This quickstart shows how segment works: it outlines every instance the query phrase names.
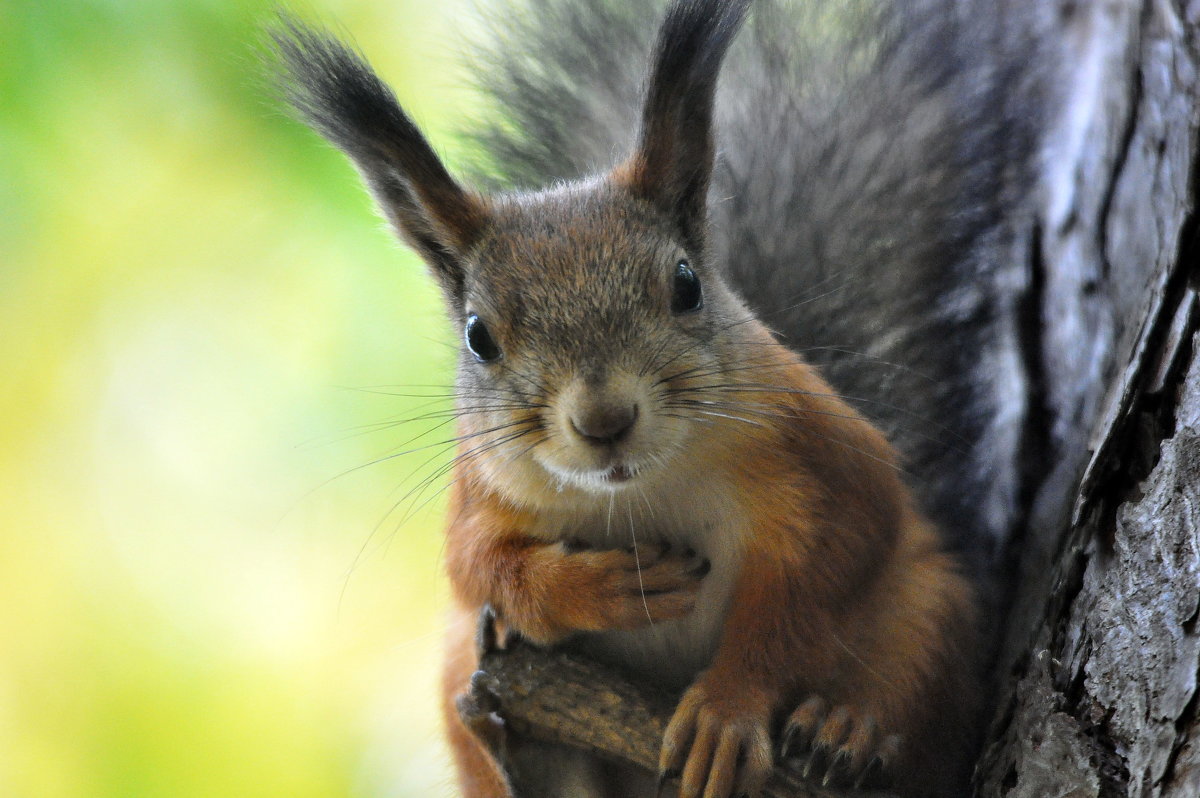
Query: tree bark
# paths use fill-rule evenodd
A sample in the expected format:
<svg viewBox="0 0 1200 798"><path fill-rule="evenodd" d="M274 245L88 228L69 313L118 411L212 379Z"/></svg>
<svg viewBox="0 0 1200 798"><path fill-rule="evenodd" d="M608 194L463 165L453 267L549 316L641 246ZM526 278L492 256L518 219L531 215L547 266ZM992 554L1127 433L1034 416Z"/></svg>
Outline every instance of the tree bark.
<svg viewBox="0 0 1200 798"><path fill-rule="evenodd" d="M1199 2L1123 0L1094 4L1058 2L1062 65L1070 76L1058 125L1050 132L1044 198L1029 235L1031 301L1039 312L1030 320L1028 365L1041 389L1031 399L1024 534L1013 543L1019 562L999 674L1001 699L976 776L979 796L1200 796L1200 722L1195 697L1200 655L1195 626L1200 592L1200 316L1197 301L1197 166Z"/></svg>
<svg viewBox="0 0 1200 798"><path fill-rule="evenodd" d="M1000 696L977 772L976 794L983 797L1200 796L1200 716L1195 693L1200 660L1200 339L1200 250L1196 211L1200 114L1200 0L1048 0L1060 29L1045 34L1057 47L1060 111L1047 134L1042 193L1019 241L1029 265L1021 312L1030 397L1024 447L1023 524L1010 542L1007 629L999 648L996 694ZM486 658L487 683L511 727L652 767L668 709L610 674L579 677L578 664L536 654ZM583 723L544 720L549 716L570 717L574 706L599 707L619 695L622 713L593 712ZM780 773L772 795L817 795ZM598 678L604 695L575 689ZM593 738L617 740L607 750Z"/></svg>

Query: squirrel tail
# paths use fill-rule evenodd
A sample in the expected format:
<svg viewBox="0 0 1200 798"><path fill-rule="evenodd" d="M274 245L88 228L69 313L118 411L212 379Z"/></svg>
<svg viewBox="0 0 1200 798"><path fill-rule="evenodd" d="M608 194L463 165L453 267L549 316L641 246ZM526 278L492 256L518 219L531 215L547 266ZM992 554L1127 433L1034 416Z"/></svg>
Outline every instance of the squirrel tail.
<svg viewBox="0 0 1200 798"><path fill-rule="evenodd" d="M725 263L730 280L769 327L823 371L838 391L884 429L902 453L913 487L952 548L985 567L1015 520L1028 390L1021 332L1021 298L1029 287L1019 223L1022 201L1032 193L1042 113L1038 80L1033 4L991 0L912 0L908 2L755 0L748 24L733 45L718 88L716 117L718 160L709 195L713 263ZM524 10L490 20L491 38L479 48L479 83L494 105L469 135L484 152L479 178L501 188L539 186L604 170L631 150L648 55L665 2L523 0Z"/></svg>

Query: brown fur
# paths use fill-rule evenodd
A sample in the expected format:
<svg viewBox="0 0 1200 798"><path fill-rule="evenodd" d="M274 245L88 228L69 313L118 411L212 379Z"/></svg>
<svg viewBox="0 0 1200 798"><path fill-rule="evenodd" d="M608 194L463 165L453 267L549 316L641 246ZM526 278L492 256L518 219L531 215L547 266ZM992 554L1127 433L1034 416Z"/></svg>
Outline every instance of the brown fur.
<svg viewBox="0 0 1200 798"><path fill-rule="evenodd" d="M678 777L683 798L720 798L761 785L783 737L833 761L817 770L850 779L881 763L907 796L946 795L959 782L972 708L972 591L913 502L886 439L755 318L709 259L705 203L712 166L712 109L718 66L747 6L746 0L676 0L661 28L637 151L610 174L531 193L481 199L459 187L365 62L342 45L293 23L279 46L300 87L297 107L352 156L398 231L422 252L445 292L453 321L487 330L488 357L464 347L458 370L459 437L445 554L457 606L443 685L446 722L464 796L504 794L505 779L454 706L476 664L467 621L489 603L507 626L536 643L567 645L683 694L662 743L662 773ZM627 777L567 751L542 756L561 792L618 795ZM699 304L676 306L683 274L701 288ZM631 422L598 437L582 431L618 418Z"/></svg>
<svg viewBox="0 0 1200 798"><path fill-rule="evenodd" d="M791 392L756 392L744 400L781 407L781 416L744 430L732 419L719 432L741 455L735 460L703 458L714 479L732 479L752 537L744 542L740 571L714 656L685 693L664 743L662 767L683 774L683 795L730 794L735 779L752 788L774 762L769 732L810 693L848 711L849 725L840 733L830 730L833 747L860 725L874 723L878 733L849 740L851 757L865 758L860 748L893 733L904 738L894 773L907 795L938 794L961 775L945 770L964 747L965 721L977 697L970 682L972 593L951 557L942 552L933 530L914 510L887 443L810 370L759 327L755 332L773 362L747 373L747 385L769 373L773 385ZM641 600L619 587L633 557L620 549L572 551L560 543L523 533L537 522L473 478L468 468L456 484L446 558L457 599L471 611L490 601L507 624L538 643L553 643L578 632L623 629L648 623ZM656 622L676 617L689 608L695 587L676 572L680 587L652 610ZM456 742L465 781L476 779L476 749ZM447 681L447 701L451 703L464 682ZM456 661L467 655L462 648L450 653ZM748 758L739 770L738 753Z"/></svg>

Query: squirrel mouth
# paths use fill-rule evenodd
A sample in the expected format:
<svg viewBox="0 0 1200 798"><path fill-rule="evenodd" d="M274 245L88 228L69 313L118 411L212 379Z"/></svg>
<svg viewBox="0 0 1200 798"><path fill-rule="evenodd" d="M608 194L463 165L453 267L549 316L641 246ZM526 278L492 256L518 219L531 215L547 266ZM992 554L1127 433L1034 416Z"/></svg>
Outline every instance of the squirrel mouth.
<svg viewBox="0 0 1200 798"><path fill-rule="evenodd" d="M600 476L605 482L616 483L622 483L628 481L633 477L633 473L630 469L623 465L616 465L603 472Z"/></svg>

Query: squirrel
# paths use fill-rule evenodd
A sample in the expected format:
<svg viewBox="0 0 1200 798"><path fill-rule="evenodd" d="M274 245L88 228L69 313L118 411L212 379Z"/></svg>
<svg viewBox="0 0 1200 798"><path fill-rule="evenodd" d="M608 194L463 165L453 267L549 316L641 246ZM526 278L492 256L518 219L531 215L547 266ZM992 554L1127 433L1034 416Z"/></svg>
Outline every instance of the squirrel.
<svg viewBox="0 0 1200 798"><path fill-rule="evenodd" d="M506 627L535 644L567 646L681 694L662 742L659 777L686 798L755 794L778 757L804 756L806 775L827 784L856 785L885 779L903 796L951 796L965 789L980 691L977 561L1010 522L1020 409L1012 398L1023 376L1001 344L1017 334L1002 321L1004 228L1034 125L1006 115L1002 92L1014 85L983 56L1003 48L988 4L937 0L839 6L758 0L717 95L723 60L750 10L751 0L671 0L651 46L643 33L656 4L634 10L580 0L538 0L534 18L515 17L484 80L507 114L478 135L516 182L547 187L484 194L457 181L364 57L338 39L285 14L273 37L289 100L307 122L351 158L393 229L424 259L463 338L457 373L459 440L446 533L446 560L456 605L444 677L446 726L464 796L507 796L506 775L453 708L477 664L469 620L489 605ZM549 751L546 795L649 795L654 782L583 755ZM604 171L587 170L607 157L625 129L636 131L630 155ZM634 56L648 50L651 64L643 84ZM921 422L936 413L938 436L921 435ZM531 76L529 52L547 61Z"/></svg>

